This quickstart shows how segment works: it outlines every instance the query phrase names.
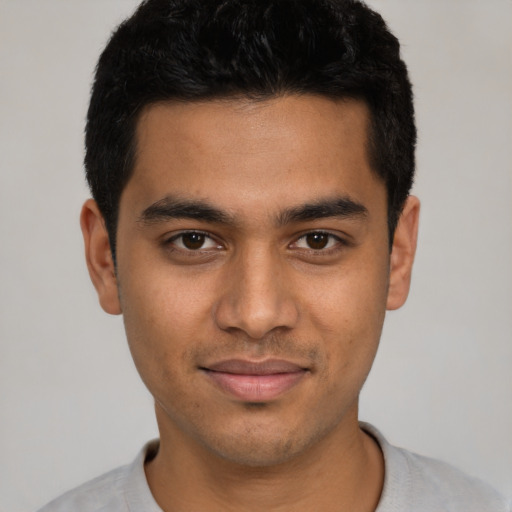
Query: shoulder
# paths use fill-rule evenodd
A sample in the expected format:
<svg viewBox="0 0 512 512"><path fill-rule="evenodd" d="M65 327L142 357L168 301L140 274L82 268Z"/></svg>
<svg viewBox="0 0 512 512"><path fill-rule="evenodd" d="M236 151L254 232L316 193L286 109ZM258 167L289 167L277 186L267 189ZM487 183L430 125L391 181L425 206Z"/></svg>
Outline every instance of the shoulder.
<svg viewBox="0 0 512 512"><path fill-rule="evenodd" d="M66 511L95 512L111 510L119 511L127 509L117 502L122 498L129 466L124 466L113 470L65 493L42 508L38 512L62 512Z"/></svg>
<svg viewBox="0 0 512 512"><path fill-rule="evenodd" d="M151 494L145 477L144 464L146 457L156 450L158 445L158 441L153 441L145 446L131 464L115 469L65 493L42 508L37 512L138 512L142 510L150 512L161 512Z"/></svg>
<svg viewBox="0 0 512 512"><path fill-rule="evenodd" d="M471 512L469 511L508 512L510 509L504 497L486 483L478 479L465 474L452 466L441 461L418 455L399 448L394 448L406 463L410 480L415 490L412 494L415 499L427 501L426 495L432 502L444 506L442 510Z"/></svg>
<svg viewBox="0 0 512 512"><path fill-rule="evenodd" d="M510 503L489 485L475 478L465 474L447 463L434 459L416 454L389 444L375 427L362 423L362 428L376 439L383 451L385 462L385 482L380 504L376 512L392 512L415 510L415 512L511 512Z"/></svg>

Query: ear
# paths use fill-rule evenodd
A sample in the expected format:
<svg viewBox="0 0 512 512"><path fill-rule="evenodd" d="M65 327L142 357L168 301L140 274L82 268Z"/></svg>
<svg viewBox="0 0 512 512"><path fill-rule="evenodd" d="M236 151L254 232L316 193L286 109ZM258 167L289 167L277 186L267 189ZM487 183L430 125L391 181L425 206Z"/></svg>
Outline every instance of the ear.
<svg viewBox="0 0 512 512"><path fill-rule="evenodd" d="M97 291L101 307L108 313L115 315L122 312L119 299L116 275L108 235L103 217L95 201L89 198L83 205L80 217L80 221L85 247L85 255L90 277Z"/></svg>
<svg viewBox="0 0 512 512"><path fill-rule="evenodd" d="M411 279L412 267L416 249L419 219L420 203L417 197L413 196L409 196L406 202L396 228L394 236L390 260L390 273L387 303L387 310L394 310L400 308L406 301L409 291Z"/></svg>

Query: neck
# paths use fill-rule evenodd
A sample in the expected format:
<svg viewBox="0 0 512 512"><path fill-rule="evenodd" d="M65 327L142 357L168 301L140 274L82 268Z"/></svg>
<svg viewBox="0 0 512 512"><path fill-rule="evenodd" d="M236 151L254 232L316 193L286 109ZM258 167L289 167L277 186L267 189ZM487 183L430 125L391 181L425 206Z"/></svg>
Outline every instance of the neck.
<svg viewBox="0 0 512 512"><path fill-rule="evenodd" d="M384 467L382 455L376 441L358 427L357 406L352 418L345 418L342 425L313 446L292 460L271 467L247 467L222 458L185 436L179 431L159 423L161 439L158 454L145 468L149 485L157 502L164 512L179 512L193 510L209 512L226 512L243 510L248 512L265 510L273 512L322 510L326 512L348 510L352 512L372 512L376 509L383 485Z"/></svg>

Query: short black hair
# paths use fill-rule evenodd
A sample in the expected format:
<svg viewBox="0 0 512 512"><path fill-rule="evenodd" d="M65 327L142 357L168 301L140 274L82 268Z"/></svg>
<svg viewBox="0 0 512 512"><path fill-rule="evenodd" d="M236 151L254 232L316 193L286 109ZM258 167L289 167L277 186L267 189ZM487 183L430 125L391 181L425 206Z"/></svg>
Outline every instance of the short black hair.
<svg viewBox="0 0 512 512"><path fill-rule="evenodd" d="M416 132L411 87L406 67L400 56L399 41L390 32L381 16L358 0L146 0L113 33L98 62L87 119L85 164L88 183L105 221L115 261L115 240L120 196L132 173L136 156L136 128L140 112L153 103L169 100L192 102L217 98L242 97L261 100L287 94L311 94L334 98L357 98L367 103L371 115L368 145L369 160L373 170L381 177L387 188L389 237L391 243L398 219L413 182L415 159Z"/></svg>

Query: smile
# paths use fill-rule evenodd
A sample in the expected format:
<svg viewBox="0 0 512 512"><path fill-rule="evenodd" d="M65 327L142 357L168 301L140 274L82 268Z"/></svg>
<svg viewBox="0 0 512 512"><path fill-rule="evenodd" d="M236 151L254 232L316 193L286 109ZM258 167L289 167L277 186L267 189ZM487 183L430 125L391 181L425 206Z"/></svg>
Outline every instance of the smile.
<svg viewBox="0 0 512 512"><path fill-rule="evenodd" d="M282 360L269 360L258 362L234 359L220 362L201 369L211 380L221 390L243 401L250 402L266 402L277 398L298 384L309 371L293 363Z"/></svg>

